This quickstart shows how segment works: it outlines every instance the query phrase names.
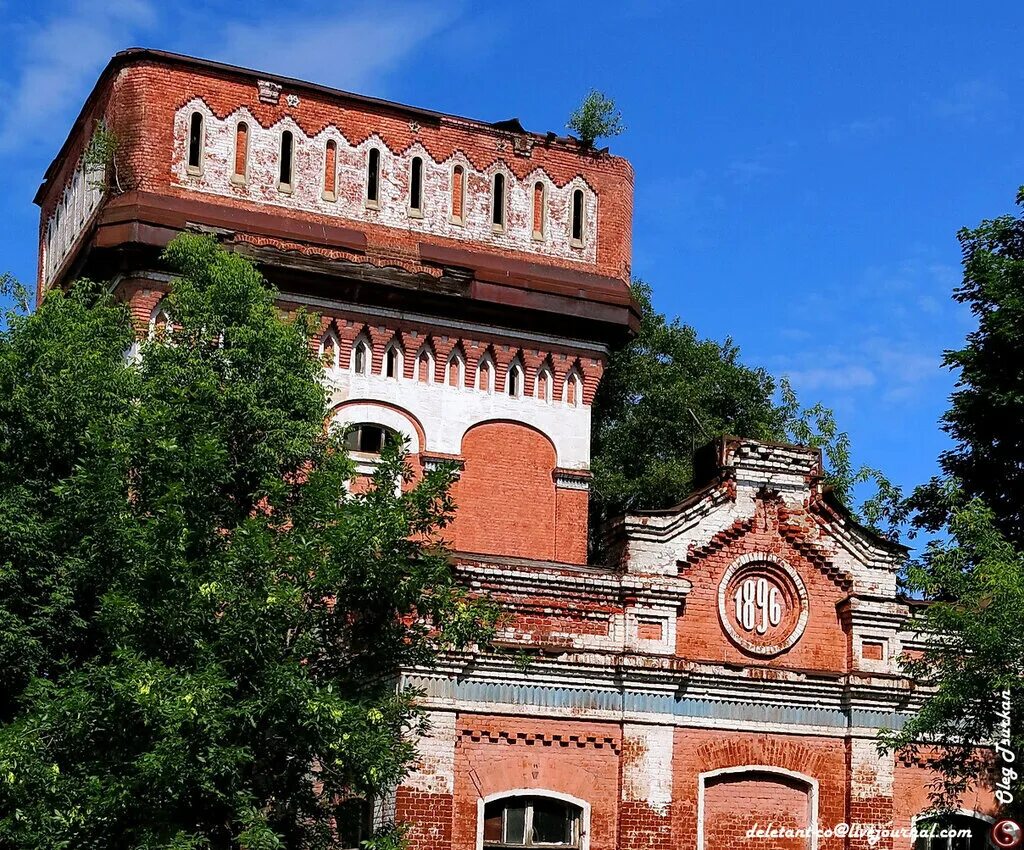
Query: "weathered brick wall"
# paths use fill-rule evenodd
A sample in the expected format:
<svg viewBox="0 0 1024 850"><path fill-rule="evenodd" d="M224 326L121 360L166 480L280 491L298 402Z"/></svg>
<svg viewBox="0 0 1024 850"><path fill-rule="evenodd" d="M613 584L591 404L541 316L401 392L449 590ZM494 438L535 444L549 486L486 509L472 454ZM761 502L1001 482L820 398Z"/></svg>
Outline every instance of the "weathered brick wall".
<svg viewBox="0 0 1024 850"><path fill-rule="evenodd" d="M120 167L130 188L185 197L197 194L191 176L179 174L186 157L185 114L176 120L176 113L199 102L209 118L209 169L212 176L224 162L224 185L202 195L211 202L255 210L266 209L267 193L295 219L328 224L346 220L337 209L343 206L369 235L368 257L415 258L420 240L462 249L469 229L476 250L570 268L582 268L627 282L630 268L633 171L624 159L579 151L574 143L512 133L469 120L445 116L417 119L400 108L308 91L282 91L276 104L261 102L255 78L148 60L136 60L120 70L111 86L109 115L121 141ZM344 195L362 185L354 176L356 147L362 153L370 137L380 142L382 154L383 215ZM445 196L444 213L418 219L407 216L408 162L416 151L431 165L426 174L431 206ZM282 196L273 178L277 160L268 144L286 125L296 134L296 184L313 188ZM568 246L565 222L569 192L578 187L586 192L592 242L580 248ZM234 160L233 120L244 114L249 126L251 183L237 186L228 179ZM510 180L508 222L503 232L493 231L486 220L493 172L501 168ZM449 170L458 161L467 169L466 224L461 230L448 220ZM329 135L339 143L339 197L335 202L322 201L324 158ZM536 180L548 182L548 213L552 227L542 240L533 240L532 193ZM42 221L49 221L67 176L62 171L42 199Z"/></svg>
<svg viewBox="0 0 1024 850"><path fill-rule="evenodd" d="M590 803L589 844L591 850L609 850L625 846L618 839L619 770L620 730L617 724L586 722L556 722L524 717L502 717L460 714L458 720L458 739L455 750L455 804L452 849L473 850L477 845L478 800L510 790L532 789L555 792Z"/></svg>

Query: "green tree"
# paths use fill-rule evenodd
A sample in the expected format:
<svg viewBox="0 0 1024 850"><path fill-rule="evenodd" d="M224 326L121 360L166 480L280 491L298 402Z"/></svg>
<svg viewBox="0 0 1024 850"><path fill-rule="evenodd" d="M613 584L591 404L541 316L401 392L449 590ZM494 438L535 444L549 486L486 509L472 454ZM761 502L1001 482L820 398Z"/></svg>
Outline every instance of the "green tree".
<svg viewBox="0 0 1024 850"><path fill-rule="evenodd" d="M631 287L640 311L640 331L622 348L611 355L594 401L592 443L592 527L595 545L604 521L625 511L663 508L678 503L694 486L693 456L696 449L723 434L770 441L790 441L822 448L828 482L842 501L851 502L857 484L874 481L878 492L861 507L866 520L879 525L891 514L891 505L898 492L877 470L853 465L848 434L839 429L830 410L819 404L804 410L786 380L777 383L766 370L743 365L738 347L728 338L724 343L700 339L695 330L675 318L670 321L653 308L651 286L637 279Z"/></svg>
<svg viewBox="0 0 1024 850"><path fill-rule="evenodd" d="M938 765L943 776L935 795L938 806L946 805L972 781L989 776L991 757L974 749L973 742L997 740L1001 734L1002 694L1007 693L1011 708L1011 745L1017 754L1024 753L1020 719L1024 714L1021 686L1024 670L1024 642L1020 626L1024 602L1024 437L1019 424L1024 418L1024 377L1019 366L1024 359L1024 216L1006 215L959 232L965 275L953 298L969 306L978 323L960 349L945 353L944 365L960 373L943 426L956 442L940 459L943 474L915 490L903 507L916 529L943 533L907 571L907 591L930 601L917 620L922 632L934 639L922 658L907 661L908 670L931 687L921 708L903 730L883 736L881 744L889 748L913 748L922 740L940 742L947 752ZM1024 787L1016 777L1010 781L1015 803L1007 812L1022 818ZM1016 202L1024 207L1023 189Z"/></svg>
<svg viewBox="0 0 1024 850"><path fill-rule="evenodd" d="M571 115L566 125L567 129L576 133L583 144L589 147L599 138L608 138L617 136L624 132L626 128L622 121L621 112L617 109L613 100L598 90L591 90Z"/></svg>
<svg viewBox="0 0 1024 850"><path fill-rule="evenodd" d="M912 593L930 601L920 608L912 625L927 641L922 655L904 659L904 669L926 690L923 705L900 730L883 731L880 740L881 748L915 752L925 743L942 747L934 764L941 776L931 795L937 809L955 809L959 797L975 780L991 780L993 763L991 750L979 749L976 743L1000 741L1004 733L1004 694L1008 702L1010 722L1022 716L1021 678L1024 673L1024 634L1020 627L1024 601L1024 555L999 532L993 512L979 499L966 497L956 482L948 482L939 494L948 518L947 535L928 544L921 559L909 565L906 582ZM1004 813L1020 818L1024 813L1018 764L1006 786L1014 800ZM1018 720L1010 723L1007 745L1012 754L1024 753L1024 737ZM996 759L996 777L1000 779L1001 759Z"/></svg>
<svg viewBox="0 0 1024 850"><path fill-rule="evenodd" d="M386 450L368 493L348 495L349 466L340 435L325 428L326 398L309 344L309 317L281 318L272 291L249 263L199 236L182 236L169 246L164 259L179 276L169 299L176 326L168 336L142 343L140 357L126 356L135 340L129 313L92 285L49 294L35 313L12 312L0 336L0 845L12 848L311 848L327 846L342 799L377 793L401 777L413 753L406 731L419 725L414 693L396 691L394 671L401 664L429 663L439 649L486 638L493 616L488 603L472 601L455 585L444 551L431 543L450 518L450 470L440 470L396 495L395 480L410 475L401 448ZM385 829L369 846L395 847L396 829Z"/></svg>
<svg viewBox="0 0 1024 850"><path fill-rule="evenodd" d="M977 328L968 334L963 348L945 352L944 365L960 373L943 426L957 444L939 458L945 476L956 478L968 496L978 496L991 508L995 524L1017 547L1024 546L1024 407L1024 269L1024 214L987 219L974 229L963 228L958 235L963 255L964 278L954 294L955 300L968 306L977 320ZM913 496L920 526L936 529L947 519L943 479L937 479ZM1024 187L1017 195L1017 204L1024 209Z"/></svg>

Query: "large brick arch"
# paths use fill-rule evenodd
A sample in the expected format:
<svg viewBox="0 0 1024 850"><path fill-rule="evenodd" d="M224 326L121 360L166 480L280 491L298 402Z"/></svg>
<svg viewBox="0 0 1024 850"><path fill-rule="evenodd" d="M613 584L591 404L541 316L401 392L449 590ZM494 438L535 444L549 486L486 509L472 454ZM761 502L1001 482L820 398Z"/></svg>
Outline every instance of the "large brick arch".
<svg viewBox="0 0 1024 850"><path fill-rule="evenodd" d="M555 514L555 486L553 474L557 462L555 448L551 440L538 430L517 422L496 420L473 426L463 437L461 452L464 462L464 469L454 493L457 510L453 536L457 550L542 559L554 558Z"/></svg>

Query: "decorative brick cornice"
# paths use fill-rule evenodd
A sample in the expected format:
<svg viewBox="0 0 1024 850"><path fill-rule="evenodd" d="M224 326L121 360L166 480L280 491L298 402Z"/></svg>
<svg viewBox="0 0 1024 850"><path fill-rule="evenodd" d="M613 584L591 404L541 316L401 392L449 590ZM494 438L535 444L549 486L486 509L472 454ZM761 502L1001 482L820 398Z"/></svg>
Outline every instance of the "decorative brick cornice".
<svg viewBox="0 0 1024 850"><path fill-rule="evenodd" d="M459 729L459 741L479 742L548 747L609 749L616 753L620 753L620 739L612 736L515 732L504 730L483 730L471 729Z"/></svg>

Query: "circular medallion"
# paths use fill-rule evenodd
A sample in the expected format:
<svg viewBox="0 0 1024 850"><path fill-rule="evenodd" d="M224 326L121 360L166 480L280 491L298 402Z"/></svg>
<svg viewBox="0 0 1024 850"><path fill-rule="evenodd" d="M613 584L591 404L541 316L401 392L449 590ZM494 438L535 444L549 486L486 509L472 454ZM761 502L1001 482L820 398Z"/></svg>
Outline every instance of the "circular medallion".
<svg viewBox="0 0 1024 850"><path fill-rule="evenodd" d="M719 587L718 598L719 615L725 631L738 646L751 653L764 656L775 655L792 647L802 635L808 616L808 596L804 584L794 569L779 557L770 553L750 553L735 560L726 570Z"/></svg>

